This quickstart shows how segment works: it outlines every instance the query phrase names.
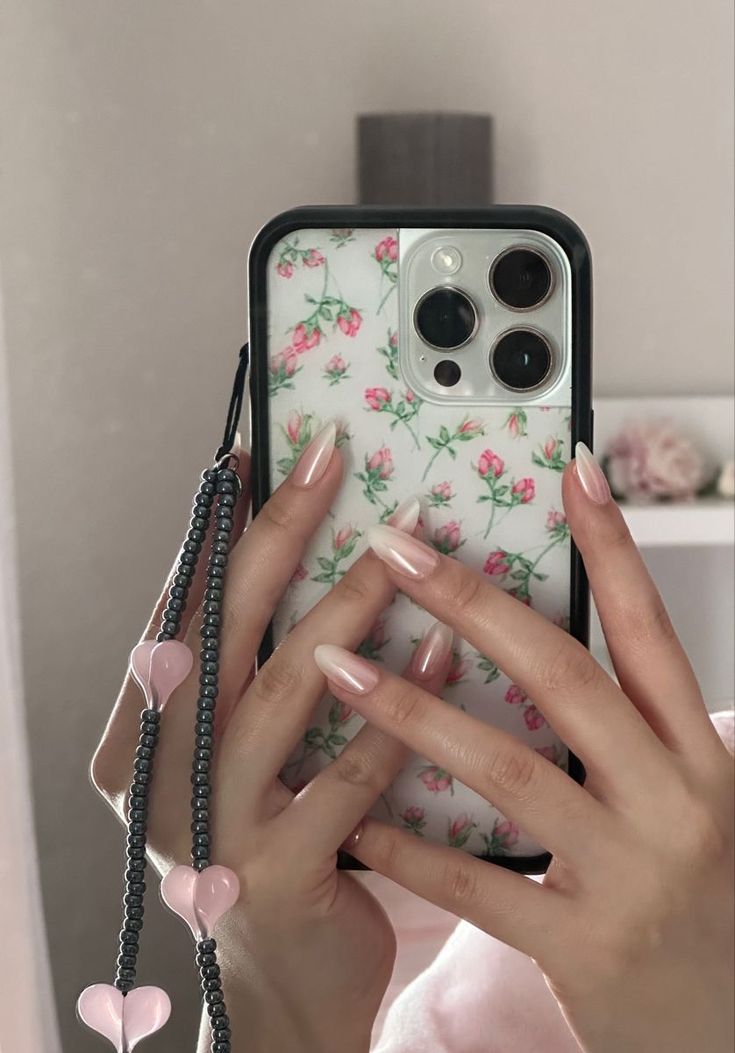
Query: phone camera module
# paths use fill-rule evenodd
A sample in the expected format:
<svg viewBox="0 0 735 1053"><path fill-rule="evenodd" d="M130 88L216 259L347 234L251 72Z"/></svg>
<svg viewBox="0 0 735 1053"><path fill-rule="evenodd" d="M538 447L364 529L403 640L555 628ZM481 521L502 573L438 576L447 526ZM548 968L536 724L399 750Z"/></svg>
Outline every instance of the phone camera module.
<svg viewBox="0 0 735 1053"><path fill-rule="evenodd" d="M476 309L472 301L464 292L451 286L441 286L427 292L418 302L414 315L415 328L425 344L439 350L456 350L464 346L472 337L477 329L478 319Z"/></svg>
<svg viewBox="0 0 735 1053"><path fill-rule="evenodd" d="M511 330L500 336L490 352L490 367L497 381L504 387L514 391L523 392L531 391L541 386L550 375L553 364L553 356L550 344L542 334L533 329L519 328Z"/></svg>
<svg viewBox="0 0 735 1053"><path fill-rule="evenodd" d="M511 248L500 255L495 261L490 271L489 280L491 290L498 301L511 309L520 311L533 309L541 305L549 297L553 283L553 276L550 265L540 252L527 248Z"/></svg>
<svg viewBox="0 0 735 1053"><path fill-rule="evenodd" d="M452 387L456 385L461 378L461 369L454 360L448 359L444 359L437 364L434 370L434 378L437 383L444 387Z"/></svg>

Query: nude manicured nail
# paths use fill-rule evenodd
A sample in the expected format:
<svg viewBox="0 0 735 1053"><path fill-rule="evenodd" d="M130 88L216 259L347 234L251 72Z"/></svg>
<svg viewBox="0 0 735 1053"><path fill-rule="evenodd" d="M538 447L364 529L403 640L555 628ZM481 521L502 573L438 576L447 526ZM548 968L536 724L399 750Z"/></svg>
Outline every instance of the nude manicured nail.
<svg viewBox="0 0 735 1053"><path fill-rule="evenodd" d="M362 837L364 830L364 823L361 821L358 825L345 840L340 847L347 852L357 847Z"/></svg>
<svg viewBox="0 0 735 1053"><path fill-rule="evenodd" d="M421 510L419 500L415 497L411 497L401 503L388 520L388 524L397 529L410 534L414 531L417 525Z"/></svg>
<svg viewBox="0 0 735 1053"><path fill-rule="evenodd" d="M375 687L379 678L377 671L365 660L349 651L334 645L325 644L317 646L314 651L314 659L318 667L334 684L348 692L356 694L363 694Z"/></svg>
<svg viewBox="0 0 735 1053"><path fill-rule="evenodd" d="M294 484L302 488L308 488L316 483L325 473L335 447L336 437L336 426L334 422L330 422L314 437L305 449L293 470L291 478Z"/></svg>
<svg viewBox="0 0 735 1053"><path fill-rule="evenodd" d="M417 539L390 526L381 525L370 528L367 533L367 541L377 556L398 572L417 579L427 576L438 565L439 557L436 551Z"/></svg>
<svg viewBox="0 0 735 1053"><path fill-rule="evenodd" d="M611 493L608 483L602 470L591 452L583 442L577 442L575 449L575 462L577 475L584 492L591 501L599 505L605 505L611 498Z"/></svg>
<svg viewBox="0 0 735 1053"><path fill-rule="evenodd" d="M414 676L423 679L430 679L441 667L450 655L453 641L453 632L450 627L440 622L434 622L424 635L417 648L411 661L410 669Z"/></svg>

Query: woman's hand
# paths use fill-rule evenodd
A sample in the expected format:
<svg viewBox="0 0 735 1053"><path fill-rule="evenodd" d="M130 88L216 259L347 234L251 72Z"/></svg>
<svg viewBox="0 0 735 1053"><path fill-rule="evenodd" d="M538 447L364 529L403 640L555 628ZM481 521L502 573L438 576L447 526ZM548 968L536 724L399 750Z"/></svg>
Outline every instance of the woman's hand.
<svg viewBox="0 0 735 1053"><path fill-rule="evenodd" d="M368 819L352 852L367 865L528 954L539 964L575 1035L587 1053L726 1053L733 1049L733 770L730 757L710 723L694 675L599 467L584 446L564 477L565 507L574 538L583 556L620 686L609 677L580 643L458 562L388 527L373 528L371 543L397 586L497 664L532 698L556 731L587 766L585 788L514 737L452 708L431 694L334 645L318 647L315 656L334 693L380 729L447 770L489 800L554 854L543 884ZM706 597L694 598L707 618Z"/></svg>
<svg viewBox="0 0 735 1053"><path fill-rule="evenodd" d="M225 993L233 1034L233 1053L286 1050L290 1053L362 1053L368 1049L372 1025L392 970L396 940L382 908L350 874L336 870L337 851L403 764L405 748L375 727L365 726L336 760L295 797L277 778L280 770L302 736L326 683L311 657L316 644L327 637L348 648L356 648L396 591L382 563L370 552L359 558L334 589L294 628L253 680L253 663L264 632L312 534L329 507L341 482L342 464L331 425L313 440L292 472L232 549L224 599L213 796L214 860L235 870L241 879L242 899L217 930ZM191 759L198 669L193 672L163 713L150 810L149 851L160 873L189 860ZM93 762L94 782L122 818L143 702L135 685L127 678ZM451 634L442 626L427 634L406 675L433 692L442 686L450 663ZM196 655L203 584L201 574L193 582L186 640ZM420 509L415 499L400 507L391 521L409 532L415 530ZM161 605L145 636L155 636Z"/></svg>

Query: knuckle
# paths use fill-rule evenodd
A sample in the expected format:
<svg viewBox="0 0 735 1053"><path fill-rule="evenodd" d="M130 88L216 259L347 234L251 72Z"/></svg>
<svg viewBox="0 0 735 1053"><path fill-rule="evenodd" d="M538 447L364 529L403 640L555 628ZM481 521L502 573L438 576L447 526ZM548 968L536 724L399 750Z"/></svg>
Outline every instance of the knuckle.
<svg viewBox="0 0 735 1053"><path fill-rule="evenodd" d="M685 863L698 869L703 868L708 871L726 858L730 851L730 839L718 823L712 810L703 802L698 800L689 802L679 813L677 848Z"/></svg>
<svg viewBox="0 0 735 1053"><path fill-rule="evenodd" d="M333 764L334 773L340 782L354 788L367 788L373 785L375 778L374 765L369 755L357 750L346 748Z"/></svg>
<svg viewBox="0 0 735 1053"><path fill-rule="evenodd" d="M389 694L385 697L384 704L385 710L392 723L399 727L409 723L416 717L419 697L416 691L406 681L398 680L395 686L391 687Z"/></svg>
<svg viewBox="0 0 735 1053"><path fill-rule="evenodd" d="M623 636L637 648L652 643L669 643L677 638L673 625L660 595L656 592L654 596L642 603L621 608L612 618L613 623L612 628L615 635Z"/></svg>
<svg viewBox="0 0 735 1053"><path fill-rule="evenodd" d="M484 778L488 785L488 789L491 794L499 789L514 798L527 798L537 779L537 769L536 756L527 749L508 746L498 751L485 765Z"/></svg>
<svg viewBox="0 0 735 1053"><path fill-rule="evenodd" d="M358 572L356 567L354 567L339 580L332 590L332 595L348 604L361 606L373 599L374 591L367 576Z"/></svg>
<svg viewBox="0 0 735 1053"><path fill-rule="evenodd" d="M371 839L369 851L369 863L373 870L388 876L399 871L402 854L403 839L400 833L396 828L385 826L380 829L379 835Z"/></svg>
<svg viewBox="0 0 735 1053"><path fill-rule="evenodd" d="M581 645L570 639L566 639L539 671L539 678L546 691L551 694L573 694L593 690L599 681L599 667L587 650Z"/></svg>
<svg viewBox="0 0 735 1053"><path fill-rule="evenodd" d="M465 613L471 614L481 602L484 592L485 584L475 572L458 564L455 571L454 580L450 582L452 605Z"/></svg>
<svg viewBox="0 0 735 1053"><path fill-rule="evenodd" d="M302 673L281 654L277 651L264 665L255 678L251 686L258 699L276 705L285 702L298 688L302 680Z"/></svg>
<svg viewBox="0 0 735 1053"><path fill-rule="evenodd" d="M267 526L278 532L289 531L294 525L296 520L293 507L277 493L262 507L259 516L263 517Z"/></svg>
<svg viewBox="0 0 735 1053"><path fill-rule="evenodd" d="M446 889L450 902L457 905L475 904L479 898L477 874L474 867L470 867L466 861L461 858L457 860L452 860L445 864L442 883L442 887Z"/></svg>

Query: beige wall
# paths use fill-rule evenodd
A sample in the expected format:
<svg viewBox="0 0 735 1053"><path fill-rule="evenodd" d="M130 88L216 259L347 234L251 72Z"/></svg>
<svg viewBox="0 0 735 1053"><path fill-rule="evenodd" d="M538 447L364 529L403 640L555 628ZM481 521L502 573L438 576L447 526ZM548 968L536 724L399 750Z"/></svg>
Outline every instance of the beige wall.
<svg viewBox="0 0 735 1053"><path fill-rule="evenodd" d="M128 652L175 549L197 473L217 437L235 353L244 331L244 259L251 236L271 214L296 202L349 201L353 192L353 115L361 109L464 108L495 113L498 200L545 202L568 211L588 231L596 261L597 388L604 394L732 391L732 0L504 1L387 0L256 4L231 0L6 0L0 24L2 191L0 229L11 373L21 552L26 675L45 895L66 1048L91 1052L98 1044L79 1037L70 1008L80 985L109 977L114 962L120 855L120 834L86 785L86 763L110 707ZM174 922L157 919L146 941L147 979L168 981L177 1003L167 1048L187 1048L193 974L175 953L187 943Z"/></svg>

